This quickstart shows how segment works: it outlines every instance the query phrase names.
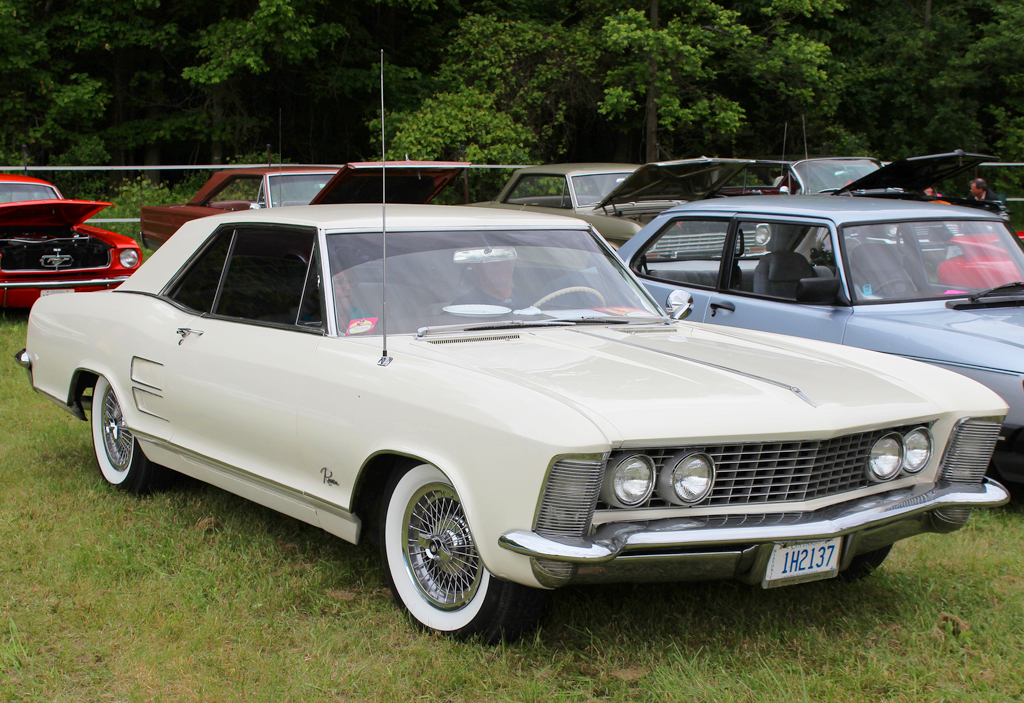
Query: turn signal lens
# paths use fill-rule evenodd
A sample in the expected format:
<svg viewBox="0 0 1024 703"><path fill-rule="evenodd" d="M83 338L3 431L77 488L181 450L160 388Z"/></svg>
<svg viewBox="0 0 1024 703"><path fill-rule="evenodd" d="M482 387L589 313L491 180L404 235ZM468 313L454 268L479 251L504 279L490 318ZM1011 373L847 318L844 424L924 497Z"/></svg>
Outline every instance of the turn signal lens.
<svg viewBox="0 0 1024 703"><path fill-rule="evenodd" d="M714 462L710 456L704 453L692 453L673 456L664 466L658 478L657 489L659 497L670 503L688 505L698 503L706 497L713 487L715 472Z"/></svg>
<svg viewBox="0 0 1024 703"><path fill-rule="evenodd" d="M653 491L655 466L651 458L642 454L627 454L610 461L601 490L601 500L607 504L621 508L637 507L647 501Z"/></svg>
<svg viewBox="0 0 1024 703"><path fill-rule="evenodd" d="M133 249L124 249L119 254L119 261L124 268L134 268L139 262L139 255L137 251Z"/></svg>
<svg viewBox="0 0 1024 703"><path fill-rule="evenodd" d="M895 477L899 472L904 460L904 448L901 435L894 433L881 437L872 447L869 458L869 468L873 477L880 481L886 481Z"/></svg>
<svg viewBox="0 0 1024 703"><path fill-rule="evenodd" d="M904 470L908 473L916 473L922 470L927 464L931 456L933 446L931 434L927 428L921 427L908 432L903 439L905 450Z"/></svg>

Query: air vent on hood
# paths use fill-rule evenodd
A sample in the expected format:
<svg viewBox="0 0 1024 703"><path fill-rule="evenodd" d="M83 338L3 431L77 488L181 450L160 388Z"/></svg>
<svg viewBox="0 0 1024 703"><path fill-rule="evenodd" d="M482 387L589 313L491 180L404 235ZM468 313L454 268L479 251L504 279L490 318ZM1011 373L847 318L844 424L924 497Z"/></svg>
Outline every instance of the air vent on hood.
<svg viewBox="0 0 1024 703"><path fill-rule="evenodd" d="M470 337L465 337L445 339L436 339L424 340L431 344L449 344L473 342L498 341L515 340L520 338L520 334L507 334L503 335L497 335Z"/></svg>

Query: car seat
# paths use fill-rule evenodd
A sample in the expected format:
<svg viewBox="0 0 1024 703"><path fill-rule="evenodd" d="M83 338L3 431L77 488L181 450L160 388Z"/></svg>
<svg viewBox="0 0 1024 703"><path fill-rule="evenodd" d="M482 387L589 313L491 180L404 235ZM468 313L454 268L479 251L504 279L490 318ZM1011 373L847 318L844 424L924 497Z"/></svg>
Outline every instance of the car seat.
<svg viewBox="0 0 1024 703"><path fill-rule="evenodd" d="M815 269L803 255L791 250L804 227L780 226L776 225L772 238L768 243L769 253L762 257L753 273L753 290L755 294L786 298L795 300L797 284L801 278L816 278Z"/></svg>

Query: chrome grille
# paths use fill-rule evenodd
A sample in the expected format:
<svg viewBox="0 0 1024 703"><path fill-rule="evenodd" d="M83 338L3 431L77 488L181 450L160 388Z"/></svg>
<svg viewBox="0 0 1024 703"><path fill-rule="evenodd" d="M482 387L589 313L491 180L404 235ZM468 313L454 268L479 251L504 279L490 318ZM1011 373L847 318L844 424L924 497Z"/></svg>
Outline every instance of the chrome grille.
<svg viewBox="0 0 1024 703"><path fill-rule="evenodd" d="M704 452L712 457L716 466L716 478L711 494L699 506L720 506L777 503L808 500L835 495L871 485L865 468L872 444L882 436L891 432L904 434L920 424L886 428L823 440L723 445L705 445L651 449L643 451L653 459L659 473L671 456L680 451ZM658 508L675 507L654 495L644 507Z"/></svg>
<svg viewBox="0 0 1024 703"><path fill-rule="evenodd" d="M941 463L940 476L943 480L955 482L976 483L982 480L990 460L1001 429L1001 422L978 419L972 419L961 422L956 426L948 443Z"/></svg>
<svg viewBox="0 0 1024 703"><path fill-rule="evenodd" d="M553 462L547 478L537 515L535 530L541 535L582 537L589 532L603 477L605 461L579 458L564 458Z"/></svg>

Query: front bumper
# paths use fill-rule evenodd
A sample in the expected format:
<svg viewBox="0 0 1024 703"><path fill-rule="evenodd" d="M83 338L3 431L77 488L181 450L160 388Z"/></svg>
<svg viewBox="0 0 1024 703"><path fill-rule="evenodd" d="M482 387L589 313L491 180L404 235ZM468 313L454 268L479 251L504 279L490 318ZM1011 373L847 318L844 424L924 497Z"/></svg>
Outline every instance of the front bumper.
<svg viewBox="0 0 1024 703"><path fill-rule="evenodd" d="M902 488L837 504L814 511L691 518L671 518L640 522L605 523L587 538L552 537L521 530L506 532L498 541L503 548L534 558L534 574L542 585L550 587L587 582L737 579L750 583L760 583L772 545L844 537L840 569L847 567L855 555L879 548L914 535L929 532L950 532L965 524L970 508L999 506L1009 501L1009 494L998 482L987 479L977 484L942 482Z"/></svg>

